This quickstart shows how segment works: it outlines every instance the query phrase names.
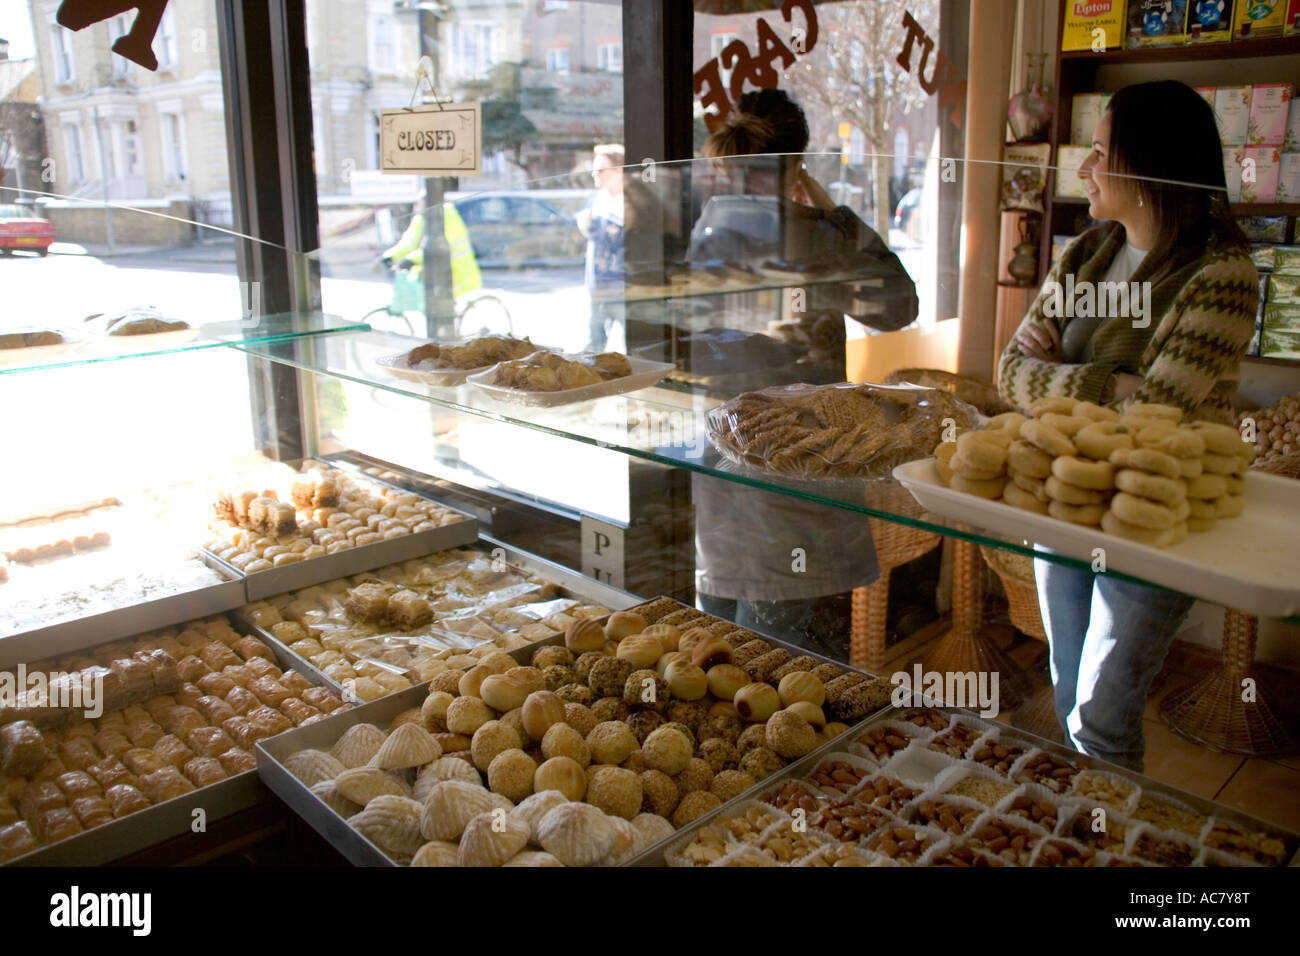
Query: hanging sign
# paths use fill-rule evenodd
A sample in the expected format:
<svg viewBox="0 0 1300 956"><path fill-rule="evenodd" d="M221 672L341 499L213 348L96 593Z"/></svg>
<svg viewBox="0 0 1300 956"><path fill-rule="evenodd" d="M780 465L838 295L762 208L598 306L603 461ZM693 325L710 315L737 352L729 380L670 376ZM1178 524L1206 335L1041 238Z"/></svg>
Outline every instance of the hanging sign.
<svg viewBox="0 0 1300 956"><path fill-rule="evenodd" d="M381 112L379 127L380 137L379 151L381 172L424 176L468 176L481 174L482 144L481 105L475 102L460 104L437 103L409 108L388 109Z"/></svg>

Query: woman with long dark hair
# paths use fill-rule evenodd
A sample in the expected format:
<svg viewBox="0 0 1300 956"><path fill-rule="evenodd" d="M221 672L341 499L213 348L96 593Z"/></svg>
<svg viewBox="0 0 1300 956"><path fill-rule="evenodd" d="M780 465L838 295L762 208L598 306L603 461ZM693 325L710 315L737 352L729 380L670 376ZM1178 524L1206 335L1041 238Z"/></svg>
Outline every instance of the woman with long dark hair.
<svg viewBox="0 0 1300 956"><path fill-rule="evenodd" d="M1068 246L999 362L999 390L1020 407L1038 398L1060 395L1109 405L1120 411L1137 402L1177 406L1187 419L1231 423L1240 361L1252 336L1258 299L1258 278L1241 231L1228 211L1220 138L1210 106L1192 88L1172 80L1128 86L1114 94L1095 131L1092 149L1078 172L1086 184L1090 216L1106 222L1085 232ZM1142 721L1147 692L1194 600L1190 597L1039 559L1035 561L1039 599L1049 642L1057 715L1069 741L1082 751L1140 771L1144 763ZM1048 304L1072 276L1075 291L1096 296L1103 283L1138 283L1146 291L1132 315L1097 317L1094 309L1068 309L1058 318L1050 317Z"/></svg>

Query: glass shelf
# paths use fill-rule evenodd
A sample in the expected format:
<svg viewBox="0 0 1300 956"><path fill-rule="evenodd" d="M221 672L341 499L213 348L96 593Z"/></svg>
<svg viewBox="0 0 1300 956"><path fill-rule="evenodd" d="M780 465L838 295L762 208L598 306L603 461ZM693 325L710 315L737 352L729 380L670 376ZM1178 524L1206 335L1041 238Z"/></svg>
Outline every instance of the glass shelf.
<svg viewBox="0 0 1300 956"><path fill-rule="evenodd" d="M705 425L707 412L722 402L701 387L666 381L653 388L554 407L527 406L498 400L470 384L441 388L392 377L376 363L379 358L408 350L423 340L374 331L343 336L236 346L248 354L375 389L377 401L383 395L402 396L475 418L519 427L655 463L928 532L1089 571L1092 565L1019 538L978 529L922 510L903 487L892 478L849 481L801 480L747 468L724 459L710 446ZM438 463L458 469L473 468L443 439L435 448ZM1141 584L1143 580L1114 570L1105 573Z"/></svg>
<svg viewBox="0 0 1300 956"><path fill-rule="evenodd" d="M4 352L0 352L0 376L202 350L225 346L275 342L345 332L364 332L370 328L368 324L323 313L280 313L243 321L209 323L198 326L193 337L187 339L174 333L133 337L96 335L71 328L57 329L77 339L67 349L50 353L50 347L42 348L43 356L27 363L20 360L5 365Z"/></svg>

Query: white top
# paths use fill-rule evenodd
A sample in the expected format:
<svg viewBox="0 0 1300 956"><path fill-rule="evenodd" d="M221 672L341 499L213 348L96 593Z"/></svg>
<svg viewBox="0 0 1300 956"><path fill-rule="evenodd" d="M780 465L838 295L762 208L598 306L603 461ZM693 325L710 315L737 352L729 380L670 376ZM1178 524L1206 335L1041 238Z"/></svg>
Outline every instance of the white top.
<svg viewBox="0 0 1300 956"><path fill-rule="evenodd" d="M1127 282L1136 271L1149 251L1134 247L1131 243L1126 241L1122 248L1117 252L1104 278L1109 282Z"/></svg>
<svg viewBox="0 0 1300 956"><path fill-rule="evenodd" d="M1068 363L1088 363L1093 361L1092 338L1106 319L1096 315L1072 317L1062 330L1062 342L1063 360ZM1106 283L1127 283L1147 256L1148 250L1138 249L1127 241L1116 253L1103 279Z"/></svg>

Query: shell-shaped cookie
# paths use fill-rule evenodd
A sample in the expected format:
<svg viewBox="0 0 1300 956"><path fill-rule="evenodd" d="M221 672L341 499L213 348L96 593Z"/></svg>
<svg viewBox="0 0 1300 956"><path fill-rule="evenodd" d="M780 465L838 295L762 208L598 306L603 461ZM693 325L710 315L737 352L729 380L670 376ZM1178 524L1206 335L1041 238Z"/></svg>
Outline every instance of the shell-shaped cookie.
<svg viewBox="0 0 1300 956"><path fill-rule="evenodd" d="M458 845L453 842L435 840L425 843L414 856L410 865L414 867L453 867L458 866Z"/></svg>
<svg viewBox="0 0 1300 956"><path fill-rule="evenodd" d="M426 843L418 831L422 806L411 798L391 795L381 795L372 800L365 809L349 818L348 824L385 851L397 857L410 857Z"/></svg>
<svg viewBox="0 0 1300 956"><path fill-rule="evenodd" d="M630 822L641 833L641 840L640 845L643 850L673 835L675 831L671 823L664 817L657 814L647 812L638 814Z"/></svg>
<svg viewBox="0 0 1300 956"><path fill-rule="evenodd" d="M551 854L543 851L537 851L523 850L501 866L506 867L563 867L562 863Z"/></svg>
<svg viewBox="0 0 1300 956"><path fill-rule="evenodd" d="M372 759L386 740L386 736L380 728L368 723L361 723L348 728L331 749L330 754L347 768L363 767Z"/></svg>
<svg viewBox="0 0 1300 956"><path fill-rule="evenodd" d="M331 781L346 769L341 762L329 754L319 750L307 749L291 755L285 761L285 768L306 786L310 788L323 781Z"/></svg>
<svg viewBox="0 0 1300 956"><path fill-rule="evenodd" d="M509 800L480 786L474 786L458 780L441 781L432 788L425 802L421 823L421 832L426 840L458 840L469 821L479 815L501 807L508 812L515 806Z"/></svg>
<svg viewBox="0 0 1300 956"><path fill-rule="evenodd" d="M538 835L541 846L567 866L594 866L608 856L615 843L615 832L609 818L596 807L584 803L571 802L555 807L543 817L538 826Z"/></svg>
<svg viewBox="0 0 1300 956"><path fill-rule="evenodd" d="M343 818L347 819L362 809L360 805L338 793L334 780L328 780L317 783L310 788L312 792Z"/></svg>
<svg viewBox="0 0 1300 956"><path fill-rule="evenodd" d="M407 722L402 724L390 733L375 755L374 762L380 769L393 770L422 766L440 758L442 754L441 746L424 727L416 723Z"/></svg>
<svg viewBox="0 0 1300 956"><path fill-rule="evenodd" d="M458 862L461 867L493 867L500 866L516 855L527 844L529 837L529 827L523 821L512 819L505 813L490 811L478 815L469 821L460 839L458 851Z"/></svg>
<svg viewBox="0 0 1300 956"><path fill-rule="evenodd" d="M483 785L482 777L469 761L453 757L443 757L423 767L420 771L414 786L414 798L425 803L431 790L437 783L447 780L458 780L476 787Z"/></svg>
<svg viewBox="0 0 1300 956"><path fill-rule="evenodd" d="M373 767L357 767L343 771L334 781L337 792L342 796L365 807L372 799L382 795L412 796L411 789L402 781L391 774Z"/></svg>
<svg viewBox="0 0 1300 956"><path fill-rule="evenodd" d="M568 798L558 790L546 790L532 794L519 803L511 813L511 817L526 823L530 830L530 842L538 845L538 824L549 811L562 804L568 802Z"/></svg>
<svg viewBox="0 0 1300 956"><path fill-rule="evenodd" d="M634 827L630 821L619 817L609 817L614 834L613 846L603 863L607 865L618 865L635 856L640 852L641 844L641 836L639 831Z"/></svg>

